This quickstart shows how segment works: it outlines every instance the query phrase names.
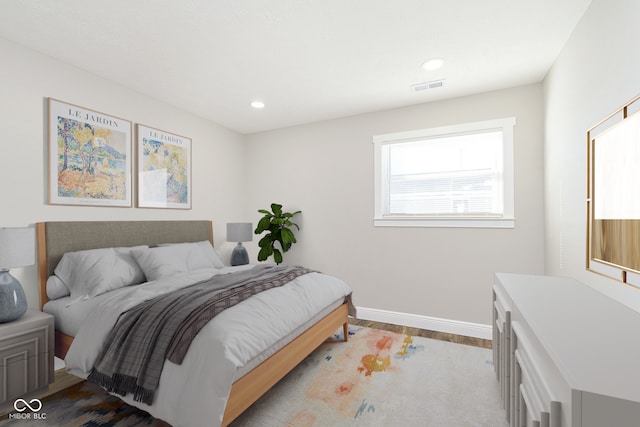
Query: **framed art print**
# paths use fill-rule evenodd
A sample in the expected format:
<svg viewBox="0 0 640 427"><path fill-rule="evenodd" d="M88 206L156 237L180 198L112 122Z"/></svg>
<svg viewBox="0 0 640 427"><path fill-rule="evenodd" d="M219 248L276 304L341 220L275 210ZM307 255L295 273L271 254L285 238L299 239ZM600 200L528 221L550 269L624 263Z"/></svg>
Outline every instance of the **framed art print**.
<svg viewBox="0 0 640 427"><path fill-rule="evenodd" d="M48 103L49 204L132 207L132 122L82 107L49 98Z"/></svg>
<svg viewBox="0 0 640 427"><path fill-rule="evenodd" d="M138 184L137 207L158 208L191 209L191 139L157 129L137 124L137 168Z"/></svg>

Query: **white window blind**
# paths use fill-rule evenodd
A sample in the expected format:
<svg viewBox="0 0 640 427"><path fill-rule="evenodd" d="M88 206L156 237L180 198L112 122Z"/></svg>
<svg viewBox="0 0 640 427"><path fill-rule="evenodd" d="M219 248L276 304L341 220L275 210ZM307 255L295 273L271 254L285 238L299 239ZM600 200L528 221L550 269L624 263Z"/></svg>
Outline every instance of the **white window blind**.
<svg viewBox="0 0 640 427"><path fill-rule="evenodd" d="M425 225L510 227L513 223L513 205L512 136L515 119L498 120L379 136L374 138L376 149L376 202L375 225ZM435 220L436 224L425 224L431 220ZM475 220L479 220L479 224L470 224Z"/></svg>

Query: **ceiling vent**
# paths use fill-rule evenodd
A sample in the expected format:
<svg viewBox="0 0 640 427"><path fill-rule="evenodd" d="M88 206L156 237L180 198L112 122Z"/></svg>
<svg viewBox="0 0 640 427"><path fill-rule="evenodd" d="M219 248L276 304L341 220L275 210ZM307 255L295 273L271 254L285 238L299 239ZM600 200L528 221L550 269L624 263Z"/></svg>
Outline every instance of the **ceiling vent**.
<svg viewBox="0 0 640 427"><path fill-rule="evenodd" d="M412 90L417 93L418 92L426 91L427 90L439 88L444 86L444 79L439 79L441 80L435 80L427 82L419 83L411 86Z"/></svg>

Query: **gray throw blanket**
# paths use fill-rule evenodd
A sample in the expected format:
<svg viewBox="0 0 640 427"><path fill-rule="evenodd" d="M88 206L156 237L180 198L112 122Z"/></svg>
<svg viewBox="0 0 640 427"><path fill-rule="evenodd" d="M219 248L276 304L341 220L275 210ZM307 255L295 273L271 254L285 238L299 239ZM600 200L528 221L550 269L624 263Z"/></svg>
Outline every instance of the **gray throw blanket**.
<svg viewBox="0 0 640 427"><path fill-rule="evenodd" d="M259 292L284 285L297 277L313 271L300 267L276 266L257 266L248 270L216 276L196 284L144 302L123 314L107 338L88 380L97 384L114 393L121 395L132 393L134 400L151 405L166 358L180 365L192 340L203 326L216 315L228 308Z"/></svg>

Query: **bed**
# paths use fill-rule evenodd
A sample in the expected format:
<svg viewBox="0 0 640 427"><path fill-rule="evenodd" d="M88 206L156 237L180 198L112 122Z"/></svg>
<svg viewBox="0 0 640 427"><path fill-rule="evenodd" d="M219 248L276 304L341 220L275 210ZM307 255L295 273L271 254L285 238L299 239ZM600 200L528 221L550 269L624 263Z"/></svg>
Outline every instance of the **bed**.
<svg viewBox="0 0 640 427"><path fill-rule="evenodd" d="M278 307L283 290L270 290L262 293L260 298L272 298L259 302L257 296L228 309L209 322L195 339L183 365L175 366L169 362L165 363L155 401L150 405L136 402L129 396L123 396L123 400L175 425L228 425L332 334L342 326L345 342L348 336L348 314L354 314L348 286L334 285L337 279L314 272L294 280L295 286L306 289L311 281L328 281L337 288L331 296L314 297L315 312L299 321L292 330L291 321L274 318L277 327L269 324L269 331L282 329L279 325L284 322L290 332L276 339L260 354L246 356L247 360L230 362L226 361L229 350L216 350L221 346L216 343L210 359L207 352L204 357L201 352L210 350L205 343L207 334L225 336L236 342L243 341L233 328L243 331L256 328L258 316L245 311L267 305L272 310L283 310ZM192 243L208 241L213 245L212 221L104 221L100 222L44 222L36 224L38 259L38 275L41 309L54 315L56 324L55 351L57 357L74 361L84 357L79 343L100 336L100 332L88 332L89 324L102 323L101 313L108 313L106 306L121 304L133 295L138 295L145 289L155 289L165 285L163 278L156 280L153 288L147 283L106 292L78 303L74 302L65 303L63 298L50 301L46 283L65 253L105 248L134 247L145 245L154 248L160 245ZM226 397L217 396L207 388L212 379L229 375L216 373L217 365L234 364L235 368ZM185 280L198 280L209 272L204 270L185 273ZM176 386L176 381L183 381L183 390L168 388ZM198 401L210 393L214 402ZM228 272L233 266L219 269L220 274ZM182 402L180 396L189 396L192 401ZM193 352L193 361L186 362ZM190 389L201 386L207 390ZM205 385L191 385L199 381ZM242 321L233 322L234 316ZM329 303L320 301L335 299ZM218 357L226 359L223 364Z"/></svg>

